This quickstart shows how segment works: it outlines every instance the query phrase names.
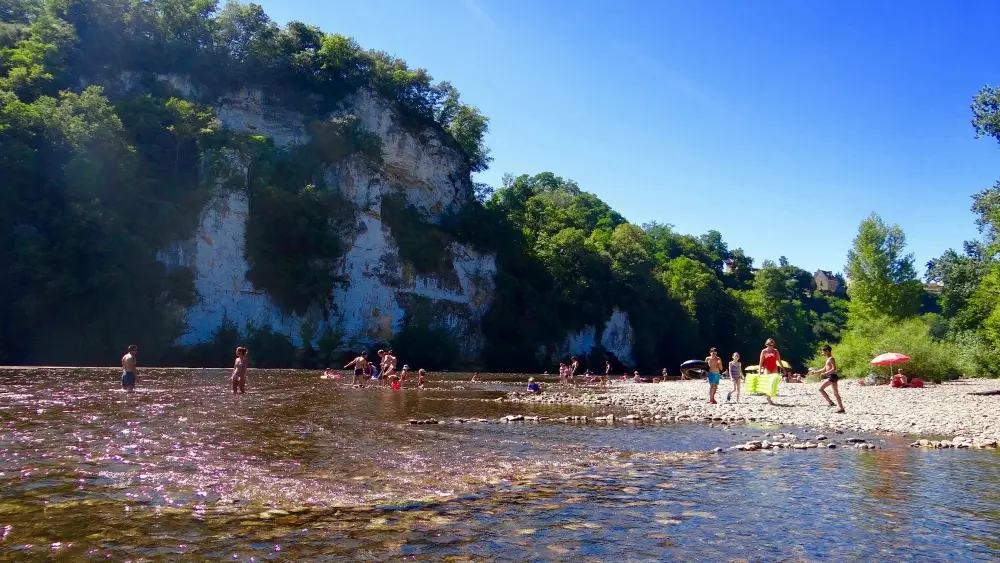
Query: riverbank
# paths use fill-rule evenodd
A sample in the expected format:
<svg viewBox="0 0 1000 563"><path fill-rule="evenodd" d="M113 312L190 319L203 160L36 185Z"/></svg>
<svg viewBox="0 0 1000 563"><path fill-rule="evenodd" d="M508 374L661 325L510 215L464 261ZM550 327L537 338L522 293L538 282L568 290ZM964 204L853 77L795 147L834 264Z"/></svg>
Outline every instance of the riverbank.
<svg viewBox="0 0 1000 563"><path fill-rule="evenodd" d="M673 381L656 384L616 384L605 390L584 391L563 389L553 386L549 392L534 396L519 392L508 394L506 401L525 404L571 404L588 406L677 421L732 422L766 422L783 425L861 432L887 433L919 436L950 437L962 436L981 442L1000 441L1000 380L964 380L929 386L921 389L899 389L886 386L862 386L853 381L840 383L840 391L847 413L838 415L818 394L820 383L781 384L774 406L768 404L763 396L743 397L739 404L724 402L732 384L726 380L720 385L717 405L707 404L708 384L703 380L690 381ZM996 395L970 395L991 392Z"/></svg>

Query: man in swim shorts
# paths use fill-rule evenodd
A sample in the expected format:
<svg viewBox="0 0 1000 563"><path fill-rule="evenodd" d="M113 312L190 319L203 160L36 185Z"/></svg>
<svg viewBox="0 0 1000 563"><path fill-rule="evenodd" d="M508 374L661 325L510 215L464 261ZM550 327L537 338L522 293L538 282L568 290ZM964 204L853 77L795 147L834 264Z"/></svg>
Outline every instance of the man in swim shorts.
<svg viewBox="0 0 1000 563"><path fill-rule="evenodd" d="M710 385L709 400L709 404L717 404L715 397L718 386L721 380L722 365L721 358L718 356L717 349L713 347L710 350L710 354L705 360L708 365L708 381Z"/></svg>
<svg viewBox="0 0 1000 563"><path fill-rule="evenodd" d="M352 381L352 385L357 385L359 384L358 380L361 376L363 384L363 378L365 374L365 369L367 362L367 352L362 352L359 356L344 366L344 369L354 367L354 377Z"/></svg>
<svg viewBox="0 0 1000 563"><path fill-rule="evenodd" d="M123 371L121 379L121 385L122 389L128 392L134 392L137 370L136 363L137 345L130 345L126 353L122 358L122 363Z"/></svg>

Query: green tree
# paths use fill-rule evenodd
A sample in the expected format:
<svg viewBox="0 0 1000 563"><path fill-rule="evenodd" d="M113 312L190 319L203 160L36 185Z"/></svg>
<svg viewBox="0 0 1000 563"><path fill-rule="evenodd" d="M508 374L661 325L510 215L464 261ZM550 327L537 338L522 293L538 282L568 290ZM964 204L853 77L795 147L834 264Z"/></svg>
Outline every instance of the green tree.
<svg viewBox="0 0 1000 563"><path fill-rule="evenodd" d="M738 248L731 251L728 260L728 271L724 278L726 285L734 289L743 290L750 288L754 279L753 268L753 259L745 254L742 248Z"/></svg>
<svg viewBox="0 0 1000 563"><path fill-rule="evenodd" d="M943 284L943 288L940 298L940 304L943 316L954 321L958 330L974 328L978 323L967 314L970 301L990 268L990 263L986 260L981 244L966 242L963 255L950 249L937 258L931 260L927 263L926 278L927 282Z"/></svg>
<svg viewBox="0 0 1000 563"><path fill-rule="evenodd" d="M784 359L797 363L812 355L812 348L815 343L812 330L812 318L798 298L794 284L790 284L785 269L766 259L760 270L756 272L752 289L741 294L751 313L757 320L766 338L771 337L776 338Z"/></svg>
<svg viewBox="0 0 1000 563"><path fill-rule="evenodd" d="M883 315L899 319L915 316L919 310L924 288L917 279L912 254L904 254L905 236L899 225L888 225L875 213L861 223L852 248L848 252L846 272L851 282L848 292L850 297L852 318L871 318Z"/></svg>

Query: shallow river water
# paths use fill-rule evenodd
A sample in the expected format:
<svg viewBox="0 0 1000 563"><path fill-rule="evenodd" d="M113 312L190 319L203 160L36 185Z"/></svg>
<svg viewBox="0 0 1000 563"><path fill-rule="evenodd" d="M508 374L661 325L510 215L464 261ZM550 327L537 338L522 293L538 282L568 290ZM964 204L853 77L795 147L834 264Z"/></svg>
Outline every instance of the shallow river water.
<svg viewBox="0 0 1000 563"><path fill-rule="evenodd" d="M468 383L463 375L432 376L425 390L353 389L319 378L317 372L251 372L247 396L229 395L222 370L143 370L134 396L116 390L118 374L112 369L5 369L0 376L0 561L125 560L329 561L345 560L802 561L1000 560L1000 455L991 451L910 449L905 438L865 436L882 448L710 454L713 447L725 448L775 429L745 426L724 429L695 424L451 423L456 417L496 419L507 414L566 415L607 413L578 408L511 405L494 400L523 383ZM415 426L407 421L432 417L448 424ZM792 428L801 437L812 435L806 429Z"/></svg>

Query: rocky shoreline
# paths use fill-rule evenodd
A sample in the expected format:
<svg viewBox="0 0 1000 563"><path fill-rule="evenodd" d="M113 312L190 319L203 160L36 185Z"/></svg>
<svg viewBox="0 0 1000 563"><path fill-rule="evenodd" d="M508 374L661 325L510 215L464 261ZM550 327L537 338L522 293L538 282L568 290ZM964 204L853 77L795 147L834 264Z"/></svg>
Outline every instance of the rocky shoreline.
<svg viewBox="0 0 1000 563"><path fill-rule="evenodd" d="M553 386L540 395L512 391L502 401L525 405L579 405L605 411L590 420L607 423L607 415L616 413L618 419L641 419L732 424L764 422L787 426L826 428L834 431L896 434L938 439L922 439L913 443L914 447L946 448L951 447L996 447L1000 439L1000 380L961 380L916 389L858 385L855 381L841 382L840 393L848 413L840 414L828 406L818 392L819 383L782 384L772 406L761 396L743 396L740 403L724 401L732 385L727 381L722 382L717 397L719 404L707 404L708 384L704 381L673 381L656 384L615 384L606 389L593 388L583 389Z"/></svg>

